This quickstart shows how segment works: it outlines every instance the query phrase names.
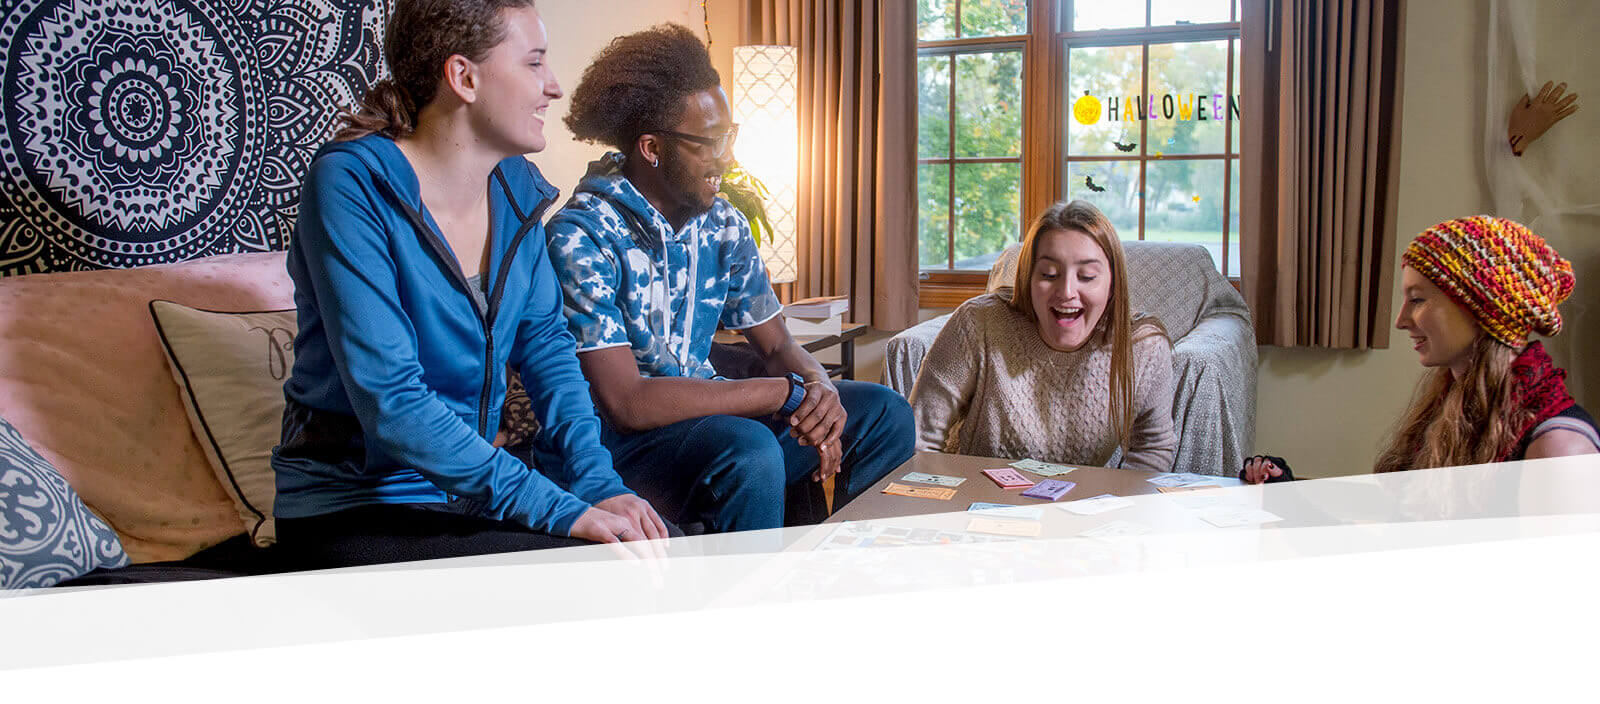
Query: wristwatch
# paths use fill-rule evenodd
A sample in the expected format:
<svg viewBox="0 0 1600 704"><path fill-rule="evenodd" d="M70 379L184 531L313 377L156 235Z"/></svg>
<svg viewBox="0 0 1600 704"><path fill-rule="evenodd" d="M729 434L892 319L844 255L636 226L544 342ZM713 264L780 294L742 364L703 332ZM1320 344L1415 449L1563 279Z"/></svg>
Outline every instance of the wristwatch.
<svg viewBox="0 0 1600 704"><path fill-rule="evenodd" d="M800 406L806 394L805 383L804 379L796 373L791 372L786 375L790 385L788 398L778 412L778 416L785 418L794 413Z"/></svg>

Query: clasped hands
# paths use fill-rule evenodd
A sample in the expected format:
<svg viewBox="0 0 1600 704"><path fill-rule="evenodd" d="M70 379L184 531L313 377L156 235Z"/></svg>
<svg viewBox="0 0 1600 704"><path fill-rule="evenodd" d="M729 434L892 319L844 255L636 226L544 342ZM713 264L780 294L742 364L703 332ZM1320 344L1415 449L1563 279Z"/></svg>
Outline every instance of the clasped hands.
<svg viewBox="0 0 1600 704"><path fill-rule="evenodd" d="M840 440L847 416L840 400L838 390L826 375L807 376L804 384L806 393L799 407L789 418L790 434L798 440L800 445L815 447L820 455L820 467L812 476L813 481L823 481L841 471L842 451Z"/></svg>

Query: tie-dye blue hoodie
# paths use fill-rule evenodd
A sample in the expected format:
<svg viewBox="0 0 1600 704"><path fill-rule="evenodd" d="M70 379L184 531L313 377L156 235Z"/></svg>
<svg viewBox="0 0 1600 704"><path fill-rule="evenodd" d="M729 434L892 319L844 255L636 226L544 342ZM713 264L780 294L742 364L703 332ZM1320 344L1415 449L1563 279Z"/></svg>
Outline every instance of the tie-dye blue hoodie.
<svg viewBox="0 0 1600 704"><path fill-rule="evenodd" d="M569 201L549 222L546 229L550 255L561 284L570 331L577 340L579 352L629 345L642 375L712 378L717 374L707 359L717 326L732 330L748 328L770 320L782 310L743 214L719 196L709 210L691 219L677 232L620 171L624 155L612 152L592 163Z"/></svg>

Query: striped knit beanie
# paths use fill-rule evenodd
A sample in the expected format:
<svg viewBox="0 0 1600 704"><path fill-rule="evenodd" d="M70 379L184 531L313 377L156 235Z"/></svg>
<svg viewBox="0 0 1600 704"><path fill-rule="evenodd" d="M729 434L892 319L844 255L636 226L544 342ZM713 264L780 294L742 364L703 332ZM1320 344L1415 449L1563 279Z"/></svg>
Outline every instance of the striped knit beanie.
<svg viewBox="0 0 1600 704"><path fill-rule="evenodd" d="M1422 274L1473 315L1480 326L1498 340L1518 349L1527 343L1530 331L1552 337L1562 329L1562 318L1556 306L1571 296L1575 283L1572 266L1542 239L1520 223L1492 216L1481 215L1438 223L1415 238L1402 256L1402 262Z"/></svg>

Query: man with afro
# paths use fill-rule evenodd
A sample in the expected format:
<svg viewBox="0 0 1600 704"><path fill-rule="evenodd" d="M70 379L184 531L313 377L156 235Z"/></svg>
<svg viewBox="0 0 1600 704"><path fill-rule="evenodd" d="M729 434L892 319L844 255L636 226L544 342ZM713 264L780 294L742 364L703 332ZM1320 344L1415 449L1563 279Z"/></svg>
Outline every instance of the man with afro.
<svg viewBox="0 0 1600 704"><path fill-rule="evenodd" d="M895 392L877 384L830 380L824 368L790 336L744 215L718 195L723 174L732 163L737 128L705 46L688 28L663 25L613 40L583 73L565 122L578 138L615 149L592 164L570 200L547 224L549 252L562 284L570 330L577 339L580 363L603 415L602 439L621 477L672 521L703 522L711 532L773 528L784 525L786 493L835 475L840 506L912 456L913 423L908 404ZM741 332L763 359L770 377L731 380L720 377L707 359L717 326Z"/></svg>

